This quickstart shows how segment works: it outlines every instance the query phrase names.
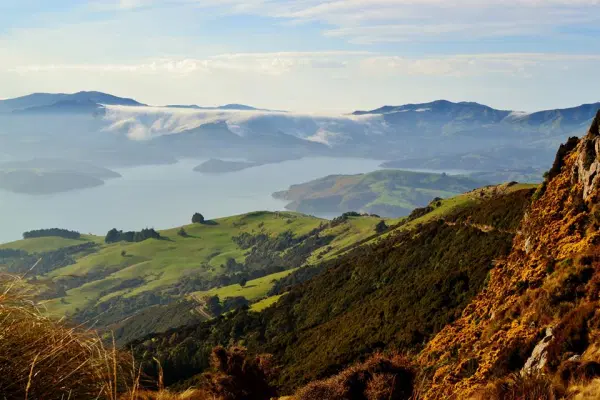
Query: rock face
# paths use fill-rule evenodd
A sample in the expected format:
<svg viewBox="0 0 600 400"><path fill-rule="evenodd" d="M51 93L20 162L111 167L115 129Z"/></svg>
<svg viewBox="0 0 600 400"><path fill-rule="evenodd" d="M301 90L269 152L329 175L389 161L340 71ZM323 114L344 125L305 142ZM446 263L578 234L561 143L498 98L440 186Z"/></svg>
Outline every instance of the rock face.
<svg viewBox="0 0 600 400"><path fill-rule="evenodd" d="M423 398L468 398L481 387L495 380L523 370L536 370L552 376L559 376L558 371L573 354L581 354L582 362L598 362L600 343L600 312L597 316L600 287L600 208L598 204L600 189L600 159L600 111L587 134L580 142L574 137L558 151L556 162L522 222L509 256L496 262L487 287L467 306L459 319L446 327L431 340L420 354L419 360L425 370L430 372L430 385ZM467 361L478 367L473 373L466 375L462 372ZM556 327L551 333L547 327Z"/></svg>
<svg viewBox="0 0 600 400"><path fill-rule="evenodd" d="M547 354L547 349L554 337L552 328L546 328L546 336L537 344L528 360L526 362L520 373L524 375L538 372L543 370L547 362L548 352Z"/></svg>
<svg viewBox="0 0 600 400"><path fill-rule="evenodd" d="M600 168L600 111L599 111L591 126L589 133L580 143L581 149L577 158L574 174L577 181L583 183L583 194L585 201L589 199L598 183Z"/></svg>

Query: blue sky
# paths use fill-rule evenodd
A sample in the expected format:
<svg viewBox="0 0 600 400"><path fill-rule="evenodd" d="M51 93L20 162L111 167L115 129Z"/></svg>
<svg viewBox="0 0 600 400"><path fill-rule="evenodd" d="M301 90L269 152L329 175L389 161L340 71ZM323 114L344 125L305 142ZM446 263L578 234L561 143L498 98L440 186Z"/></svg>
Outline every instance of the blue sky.
<svg viewBox="0 0 600 400"><path fill-rule="evenodd" d="M80 0L0 0L0 99L41 91L64 92L99 90L130 97L152 104L189 103L209 105L237 102L272 108L319 112L338 112L438 99L479 101L495 107L530 111L600 101L600 0L333 0Z"/></svg>

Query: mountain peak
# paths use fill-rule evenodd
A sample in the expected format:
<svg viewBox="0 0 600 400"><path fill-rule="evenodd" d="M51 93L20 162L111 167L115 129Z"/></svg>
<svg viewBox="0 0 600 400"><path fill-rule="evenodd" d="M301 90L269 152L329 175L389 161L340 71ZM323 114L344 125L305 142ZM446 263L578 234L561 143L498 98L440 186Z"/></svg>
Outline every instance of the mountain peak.
<svg viewBox="0 0 600 400"><path fill-rule="evenodd" d="M0 112L35 113L70 112L87 112L91 110L97 109L104 105L142 106L146 105L129 98L124 98L97 91L81 91L72 94L56 93L36 93L12 99L0 101Z"/></svg>
<svg viewBox="0 0 600 400"><path fill-rule="evenodd" d="M354 111L352 115L380 114L386 114L402 112L422 112L426 111L445 112L454 112L458 110L467 110L471 109L495 111L508 115L509 111L496 110L486 105L475 102L454 102L444 99L440 99L425 103L411 103L398 106L387 105L370 111Z"/></svg>

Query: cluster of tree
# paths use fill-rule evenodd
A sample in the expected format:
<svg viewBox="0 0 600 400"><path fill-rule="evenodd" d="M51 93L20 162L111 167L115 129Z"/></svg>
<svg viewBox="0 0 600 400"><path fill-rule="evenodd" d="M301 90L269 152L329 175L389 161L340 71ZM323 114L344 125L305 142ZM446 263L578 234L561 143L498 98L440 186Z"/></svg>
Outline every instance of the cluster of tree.
<svg viewBox="0 0 600 400"><path fill-rule="evenodd" d="M204 303L204 307L208 313L215 317L223 314L230 311L241 308L246 308L249 306L249 302L244 296L227 297L221 301L218 295L213 296L209 296L203 299Z"/></svg>
<svg viewBox="0 0 600 400"><path fill-rule="evenodd" d="M51 228L49 229L44 229L28 231L23 233L22 235L24 239L36 238L45 237L60 237L70 239L79 239L82 235L78 232L65 229L55 228Z"/></svg>
<svg viewBox="0 0 600 400"><path fill-rule="evenodd" d="M14 249L8 248L6 249L0 249L0 260L4 259L8 259L19 258L27 256L29 254L25 251L20 249Z"/></svg>
<svg viewBox="0 0 600 400"><path fill-rule="evenodd" d="M166 331L169 329L196 324L206 320L205 316L196 311L198 305L197 301L184 298L180 298L175 301L171 300L166 304L159 304L150 306L137 311L133 317L124 319L112 324L109 328L113 332L117 346L122 346L134 339L146 336L150 333L157 333Z"/></svg>
<svg viewBox="0 0 600 400"><path fill-rule="evenodd" d="M438 220L422 225L417 236L411 231L400 231L373 244L357 248L318 267L322 272L315 276L308 267L302 273L313 277L307 281L297 273L296 278L304 283L285 287L289 292L274 305L259 313L239 309L211 321L171 331L132 343L135 355L143 361L156 357L164 368L165 383L180 382L208 368L211 346L243 341L254 354L266 352L273 354L276 362L283 365L279 382L289 392L311 380L331 375L343 367L380 349L417 350L448 323L460 316L466 306L483 288L494 260L507 254L512 246L513 233L497 230L484 233L475 227L460 224L450 225ZM521 201L529 200L517 197Z"/></svg>
<svg viewBox="0 0 600 400"><path fill-rule="evenodd" d="M152 228L146 228L139 231L127 231L125 232L114 228L109 231L105 237L105 243L115 243L120 241L133 242L140 242L149 239L161 239L161 235L157 231Z"/></svg>
<svg viewBox="0 0 600 400"><path fill-rule="evenodd" d="M198 291L205 291L213 288L239 284L243 286L250 280L256 279L286 270L280 265L274 266L266 266L265 268L249 271L244 267L243 271L222 274L215 276L208 276L204 273L200 273L183 277L173 288L169 289L165 292L172 296L177 297Z"/></svg>
<svg viewBox="0 0 600 400"><path fill-rule="evenodd" d="M70 318L77 323L92 323L99 326L109 326L125 319L135 314L141 310L156 305L167 305L173 299L160 293L151 292L144 292L136 296L127 297L121 296L113 297L108 300L75 312Z"/></svg>
<svg viewBox="0 0 600 400"><path fill-rule="evenodd" d="M348 212L346 212L330 221L330 226L333 227L337 226L345 222L351 217L360 217L361 215L360 213L352 211Z"/></svg>
<svg viewBox="0 0 600 400"><path fill-rule="evenodd" d="M307 266L300 268L283 278L276 281L272 288L268 291L268 296L281 295L291 290L292 288L312 279L318 275L325 271L326 264L321 263L315 266Z"/></svg>
<svg viewBox="0 0 600 400"><path fill-rule="evenodd" d="M263 233L256 234L252 234L248 232L242 232L240 235L232 237L232 241L242 249L248 249L260 243L265 242L269 240L269 236L267 234Z"/></svg>
<svg viewBox="0 0 600 400"><path fill-rule="evenodd" d="M453 222L461 222L489 226L503 230L516 231L521 221L521 217L527 208L536 189L525 189L512 192L502 196L497 196L485 201L484 203L476 207L468 206L462 208L446 219Z"/></svg>
<svg viewBox="0 0 600 400"><path fill-rule="evenodd" d="M317 228L306 235L295 237L291 231L283 232L275 237L259 234L249 242L254 242L254 245L247 254L244 264L248 271L260 270L269 267L282 266L286 269L290 269L300 267L314 251L329 244L335 238L332 236L320 236L320 232L322 228Z"/></svg>
<svg viewBox="0 0 600 400"><path fill-rule="evenodd" d="M11 257L12 261L6 268L7 272L20 275L27 273L31 268L35 266L34 273L37 275L45 274L57 269L76 263L76 256L87 254L97 251L99 246L95 243L91 242L84 243L38 254L31 254L25 253Z"/></svg>

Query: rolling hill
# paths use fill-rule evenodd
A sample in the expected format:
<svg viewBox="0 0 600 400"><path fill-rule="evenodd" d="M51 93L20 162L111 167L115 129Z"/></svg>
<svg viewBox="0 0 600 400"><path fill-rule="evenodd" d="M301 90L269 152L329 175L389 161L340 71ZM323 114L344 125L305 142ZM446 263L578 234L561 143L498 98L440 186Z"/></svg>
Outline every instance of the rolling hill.
<svg viewBox="0 0 600 400"><path fill-rule="evenodd" d="M275 198L291 201L285 208L295 211L320 215L335 214L351 211L357 211L376 214L386 217L395 218L408 215L413 209L427 205L432 199L450 197L473 189L483 185L482 181L478 181L467 177L394 170L382 170L366 174L350 175L333 175L308 182L291 186L288 190L274 193Z"/></svg>
<svg viewBox="0 0 600 400"><path fill-rule="evenodd" d="M352 243L366 239L374 235L379 218L369 217L345 217L333 224L318 218L287 212L256 212L162 231L159 239L150 239L139 242L106 243L103 237L83 235L78 239L64 238L54 236L38 237L0 245L0 267L11 273L28 275L50 313L57 315L69 315L72 319L84 322L94 321L100 327L111 327L117 330L117 339L134 337L127 329L138 329L144 317L136 321L133 317L150 309L153 316L164 311L172 316L183 309L179 317L165 321L164 329L195 320L200 316L189 311L202 306L204 297L219 296L218 301L224 302L229 298L242 298L251 303L265 298L276 280L286 276L296 268L315 262L317 251L319 259L330 256ZM162 329L160 324L147 324L141 334Z"/></svg>

